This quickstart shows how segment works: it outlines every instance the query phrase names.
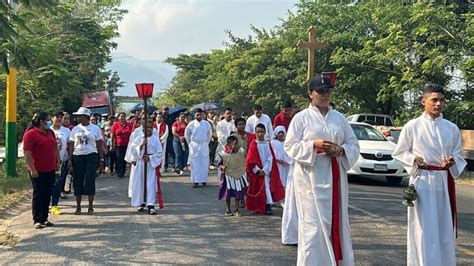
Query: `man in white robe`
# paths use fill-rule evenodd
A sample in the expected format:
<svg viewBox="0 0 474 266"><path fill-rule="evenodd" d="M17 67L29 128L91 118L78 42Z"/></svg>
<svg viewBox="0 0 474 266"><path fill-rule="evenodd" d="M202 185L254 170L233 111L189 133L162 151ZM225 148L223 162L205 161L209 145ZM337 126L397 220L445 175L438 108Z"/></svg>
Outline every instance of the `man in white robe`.
<svg viewBox="0 0 474 266"><path fill-rule="evenodd" d="M205 186L208 182L209 160L209 145L212 135L212 130L210 124L205 120L203 120L203 110L199 108L195 110L195 119L189 123L185 130L185 138L189 147L189 158L188 160L191 167L191 179L194 184L193 187L197 187L200 182Z"/></svg>
<svg viewBox="0 0 474 266"><path fill-rule="evenodd" d="M128 191L128 195L131 199L132 195L133 174L135 170L134 159L132 155L131 143L133 143L134 139L138 137L143 136L144 134L143 126L140 126L135 129L130 136L129 142L124 159L127 162L131 164ZM153 134L157 137L159 137L157 129L153 129ZM142 125L144 124L144 120L143 118L139 121Z"/></svg>
<svg viewBox="0 0 474 266"><path fill-rule="evenodd" d="M348 215L348 186L346 173L357 160L359 156L359 143L344 115L330 108L332 84L326 76L317 76L309 83L308 92L311 102L308 108L295 115L290 124L284 147L287 154L294 160L293 172L298 218L298 265L354 265L354 260ZM339 234L332 234L333 230ZM338 186L332 184L338 182Z"/></svg>
<svg viewBox="0 0 474 266"><path fill-rule="evenodd" d="M227 138L230 136L231 132L236 131L236 129L234 121L232 118L232 109L228 107L225 111L224 115L224 119L218 122L216 127L216 131L218 139L218 146L216 152L216 154L220 154L224 150L227 143Z"/></svg>
<svg viewBox="0 0 474 266"><path fill-rule="evenodd" d="M270 141L273 134L273 129L272 122L269 116L265 114L263 114L263 108L261 105L257 104L254 108L254 115L251 116L247 119L246 124L245 131L250 133L254 133L256 132L255 128L258 124L262 124L265 126L266 130L265 139Z"/></svg>
<svg viewBox="0 0 474 266"><path fill-rule="evenodd" d="M154 206L155 206L157 197L156 190L157 185L156 172L156 168L160 165L162 158L162 149L160 141L153 133L153 127L151 123L147 127L147 134L148 136L146 142L144 134L135 137L131 145L131 151L133 159L135 163L135 169L133 173L133 178L131 175L132 185L132 189L131 206L136 207L140 207L138 211L143 211L145 206L148 206L148 210L150 214L155 214ZM146 199L144 199L144 192L145 179L146 181ZM145 166L146 161L147 172L146 177L144 172ZM145 152L145 144L147 148L146 155Z"/></svg>
<svg viewBox="0 0 474 266"><path fill-rule="evenodd" d="M403 164L410 176L410 184L414 184L419 197L414 201L414 207L408 207L407 259L407 265L447 266L456 264L455 245L456 209L450 205L450 196L455 198L454 191L454 178L458 177L466 166L466 162L462 156L462 148L460 131L456 125L443 118L442 113L445 107L444 90L439 85L429 84L423 90L423 97L422 101L425 111L421 116L408 122L403 128L396 148L392 156ZM453 190L451 196L449 192L450 185Z"/></svg>
<svg viewBox="0 0 474 266"><path fill-rule="evenodd" d="M166 155L167 143L167 139L169 134L169 130L168 126L163 118L163 116L160 112L156 116L156 118L155 125L159 135L160 140L162 147L162 154L163 152L162 163L163 163L161 166L160 171L161 175L165 170L164 164Z"/></svg>

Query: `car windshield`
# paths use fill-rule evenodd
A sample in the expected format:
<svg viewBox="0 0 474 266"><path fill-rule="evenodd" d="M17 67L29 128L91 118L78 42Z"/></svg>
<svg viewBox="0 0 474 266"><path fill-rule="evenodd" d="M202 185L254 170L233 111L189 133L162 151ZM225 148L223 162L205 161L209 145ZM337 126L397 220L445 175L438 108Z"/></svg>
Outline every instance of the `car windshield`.
<svg viewBox="0 0 474 266"><path fill-rule="evenodd" d="M354 133L358 140L373 141L387 141L381 133L375 129L370 126L366 125L355 124L351 124L352 130L353 128Z"/></svg>

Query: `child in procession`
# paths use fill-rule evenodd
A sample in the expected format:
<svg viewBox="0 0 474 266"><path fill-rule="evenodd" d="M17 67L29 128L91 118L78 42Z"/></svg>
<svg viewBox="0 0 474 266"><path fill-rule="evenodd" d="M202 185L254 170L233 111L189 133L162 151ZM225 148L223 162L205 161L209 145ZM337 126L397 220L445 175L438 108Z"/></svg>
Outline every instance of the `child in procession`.
<svg viewBox="0 0 474 266"><path fill-rule="evenodd" d="M245 151L240 146L237 138L233 136L229 136L226 141L226 145L224 151L221 152L219 166L221 172L220 181L220 188L218 197L219 201L225 199L226 203L226 208L225 215L230 217L234 215L238 217L242 216L239 210L240 205L239 203L244 197L245 193L245 189L248 185L245 172ZM235 198L235 211L231 212L231 198Z"/></svg>

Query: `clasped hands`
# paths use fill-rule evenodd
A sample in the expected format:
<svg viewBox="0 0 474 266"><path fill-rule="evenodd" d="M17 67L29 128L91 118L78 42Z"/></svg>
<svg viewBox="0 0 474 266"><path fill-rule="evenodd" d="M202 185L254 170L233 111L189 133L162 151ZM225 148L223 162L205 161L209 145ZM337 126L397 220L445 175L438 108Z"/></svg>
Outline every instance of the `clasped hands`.
<svg viewBox="0 0 474 266"><path fill-rule="evenodd" d="M344 154L344 150L338 144L322 139L318 139L314 140L313 144L316 149L324 151L326 154L332 158L340 156Z"/></svg>
<svg viewBox="0 0 474 266"><path fill-rule="evenodd" d="M441 165L441 167L443 170L447 170L448 169L455 164L454 158L451 156L447 158L443 158ZM421 156L416 156L414 160L416 165L419 169L427 169L428 167L428 165Z"/></svg>

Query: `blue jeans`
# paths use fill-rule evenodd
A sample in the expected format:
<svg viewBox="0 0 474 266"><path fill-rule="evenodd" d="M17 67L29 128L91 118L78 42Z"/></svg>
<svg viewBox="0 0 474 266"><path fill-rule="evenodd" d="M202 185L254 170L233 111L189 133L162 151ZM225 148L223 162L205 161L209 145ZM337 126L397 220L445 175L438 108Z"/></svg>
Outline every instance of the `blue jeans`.
<svg viewBox="0 0 474 266"><path fill-rule="evenodd" d="M68 172L68 161L66 161L61 163L61 172L59 175L55 175L54 186L53 184L51 199L51 205L53 206L58 205L60 194L63 190L65 182L65 177L67 176Z"/></svg>
<svg viewBox="0 0 474 266"><path fill-rule="evenodd" d="M173 147L175 155L175 166L176 170L183 170L186 165L187 165L188 155L189 149L187 144L185 141L185 150L183 151L181 143L178 139L173 139Z"/></svg>

